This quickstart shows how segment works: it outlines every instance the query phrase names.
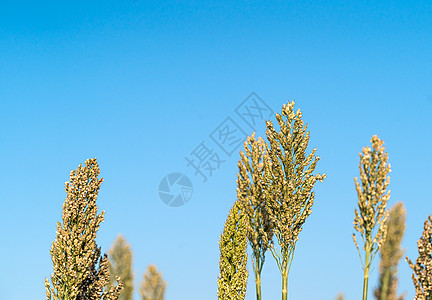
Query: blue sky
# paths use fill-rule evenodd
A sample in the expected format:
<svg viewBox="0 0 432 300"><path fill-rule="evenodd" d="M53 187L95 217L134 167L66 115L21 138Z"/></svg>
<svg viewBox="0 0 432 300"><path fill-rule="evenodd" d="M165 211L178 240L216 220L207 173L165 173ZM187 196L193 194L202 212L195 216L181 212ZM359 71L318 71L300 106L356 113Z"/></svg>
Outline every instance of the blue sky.
<svg viewBox="0 0 432 300"><path fill-rule="evenodd" d="M0 3L0 155L2 164L0 198L0 233L2 237L0 287L2 299L44 299L44 279L53 272L49 253L65 197L64 186L71 171L88 158L97 157L104 180L97 205L107 213L98 235L98 243L106 252L120 232L133 247L136 288L148 263L156 263L168 282L166 298L170 300L216 299L219 251L218 242L227 214L235 198L238 149L229 157L211 141L210 135L227 117L231 117L248 135L253 132L234 111L253 91L276 113L284 104L294 99L311 131L310 147L316 147L321 160L317 169L327 174L327 179L316 187L315 204L300 236L289 278L289 299L333 299L338 292L344 292L348 300L360 298L362 290L362 269L352 238L354 211L357 202L353 178L358 175L358 154L375 133L384 140L392 168L390 205L403 200L407 210L407 229L403 244L409 257L415 259L424 221L432 211L431 197L428 189L431 183L432 77L432 4L428 1L403 2L397 1L330 1L266 2L92 1L43 2L10 1ZM165 205L158 197L158 187L162 177L173 172L182 172L193 182L193 196L186 205L176 208ZM188 167L185 158L203 141L225 160L205 183ZM274 260L269 252L263 272L263 299L279 299L281 280ZM413 299L414 291L409 266L402 259L399 269L399 292L407 292L407 299ZM253 275L250 271L247 300L254 299ZM369 297L377 284L376 267L370 278ZM264 135L262 123L257 129L257 134Z"/></svg>

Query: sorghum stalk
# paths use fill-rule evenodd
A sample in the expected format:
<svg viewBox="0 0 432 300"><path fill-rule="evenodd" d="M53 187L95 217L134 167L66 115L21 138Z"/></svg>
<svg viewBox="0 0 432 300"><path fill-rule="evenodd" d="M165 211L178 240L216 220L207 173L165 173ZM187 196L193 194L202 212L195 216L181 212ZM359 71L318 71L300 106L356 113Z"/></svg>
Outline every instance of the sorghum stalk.
<svg viewBox="0 0 432 300"><path fill-rule="evenodd" d="M115 241L112 247L108 252L108 264L111 276L110 281L110 286L114 286L115 284L113 276L117 276L121 278L123 283L123 289L118 299L119 300L132 300L133 296L134 284L133 286L134 277L132 267L133 254L130 246L122 235L120 234Z"/></svg>
<svg viewBox="0 0 432 300"><path fill-rule="evenodd" d="M272 237L272 228L267 209L264 185L264 170L265 166L264 162L265 150L265 143L261 137L255 140L255 133L251 134L244 143L244 151L239 152L241 158L238 164L239 170L237 184L238 184L237 193L237 197L245 214L247 220L246 224L248 240L252 249L252 262L255 278L257 300L261 300L261 274L265 259L265 253L270 245ZM265 234L268 238L264 239Z"/></svg>
<svg viewBox="0 0 432 300"><path fill-rule="evenodd" d="M287 298L287 292L288 276L288 272L284 272L282 275L282 300L286 300Z"/></svg>
<svg viewBox="0 0 432 300"><path fill-rule="evenodd" d="M387 163L388 157L388 153L384 151L383 142L375 135L371 138L372 148L368 147L364 147L362 153L360 153L360 164L359 164L361 184L354 177L358 200L358 210L355 208L354 229L359 232L364 244L365 256L364 264L356 238L353 232L353 239L359 254L364 272L363 289L363 300L367 300L368 283L370 267L376 254L385 240L386 232L386 220L388 216L388 211L386 210L387 202L390 196L390 191L386 192L391 177L387 176L390 171L390 164Z"/></svg>
<svg viewBox="0 0 432 300"><path fill-rule="evenodd" d="M156 265L149 265L146 273L144 273L142 282L141 283L140 288L141 300L165 300L165 295L166 283L164 279L163 281L162 275L157 269Z"/></svg>
<svg viewBox="0 0 432 300"><path fill-rule="evenodd" d="M97 246L95 239L100 224L104 219L104 211L98 215L96 202L100 186L103 180L98 178L100 171L96 159L88 159L85 163L85 167L79 166L77 170L70 173L70 181L65 184L67 196L63 206L62 224L57 223L57 236L50 251L52 258L54 272L51 276L51 287L49 280L45 279L46 295L48 300L117 300L122 287L121 281L117 286L105 289L110 277L106 255L100 256L101 248ZM100 266L97 268L98 261Z"/></svg>
<svg viewBox="0 0 432 300"><path fill-rule="evenodd" d="M403 251L400 246L404 235L405 227L406 212L402 202L398 202L395 206L390 209L389 217L387 220L387 231L386 238L380 250L380 276L379 285L375 292L375 296L377 300L404 300L404 295L397 297L397 285L398 281L397 274L397 269L400 258L403 256Z"/></svg>
<svg viewBox="0 0 432 300"><path fill-rule="evenodd" d="M273 232L277 238L279 247L275 247L271 242L270 250L275 259L282 276L282 299L287 300L288 275L291 266L296 244L298 237L307 218L311 213L315 195L312 189L317 181L323 181L325 174L312 175L320 158L315 156L316 148L310 154L306 155L310 134L307 130L307 124L303 123L301 110L294 111L294 100L287 105L283 105L281 115L276 113L276 118L280 128L279 132L275 130L271 121L266 121L267 129L266 133L269 144L266 149L268 154L264 157L265 171L265 193L270 221L274 227ZM268 235L264 235L264 240L268 239Z"/></svg>
<svg viewBox="0 0 432 300"><path fill-rule="evenodd" d="M383 274L382 279L382 289L381 294L379 300L387 300L388 297L387 296L389 288L390 276L390 269L386 269Z"/></svg>
<svg viewBox="0 0 432 300"><path fill-rule="evenodd" d="M406 260L413 271L412 278L415 288L416 295L415 296L415 300L432 300L432 243L431 245L432 237L432 217L430 214L428 218L424 224L424 230L421 237L418 241L418 248L419 256L416 261L415 266L412 261L406 257Z"/></svg>
<svg viewBox="0 0 432 300"><path fill-rule="evenodd" d="M261 300L261 274L260 270L255 267L254 266L254 271L256 287L256 292L257 300ZM257 266L259 262L259 258L256 258L256 263L255 265Z"/></svg>
<svg viewBox="0 0 432 300"><path fill-rule="evenodd" d="M219 265L220 271L218 279L218 300L244 300L246 294L246 290L248 274L246 267L247 261L247 243L246 218L244 214L241 210L241 205L236 201L230 211L227 219L225 223L224 229L219 242L220 252L220 258Z"/></svg>
<svg viewBox="0 0 432 300"><path fill-rule="evenodd" d="M370 266L370 262L371 244L369 237L366 242L365 248L366 256L364 273L363 292L363 300L366 300L367 296L368 288L368 283Z"/></svg>
<svg viewBox="0 0 432 300"><path fill-rule="evenodd" d="M343 293L339 293L336 298L336 300L345 300L344 294Z"/></svg>

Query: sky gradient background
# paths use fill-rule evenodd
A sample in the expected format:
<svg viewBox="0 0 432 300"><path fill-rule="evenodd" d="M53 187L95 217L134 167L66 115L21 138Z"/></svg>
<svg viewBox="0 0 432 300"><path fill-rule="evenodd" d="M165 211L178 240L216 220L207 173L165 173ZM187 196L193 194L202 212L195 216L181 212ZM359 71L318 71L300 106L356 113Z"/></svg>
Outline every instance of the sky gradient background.
<svg viewBox="0 0 432 300"><path fill-rule="evenodd" d="M235 108L254 90L274 112L279 112L284 103L294 99L311 131L310 147L316 147L321 160L317 171L327 173L327 180L317 184L315 204L300 236L289 278L289 299L333 299L338 292L344 292L348 300L359 299L362 291L362 268L352 239L354 211L357 203L353 177L358 176L358 154L375 133L384 140L392 167L390 187L393 193L388 205L403 201L407 210L407 227L403 245L412 260L418 256L416 242L421 235L423 223L432 210L431 185L432 35L432 3L428 1L351 1L230 2L172 1L76 1L50 2L2 1L0 5L0 153L2 169L0 173L0 216L1 254L0 299L45 299L44 281L52 272L50 250L65 197L64 183L69 180L69 173L88 158L97 157L104 180L98 199L99 210L106 210L105 220L98 234L98 243L105 253L120 232L133 248L136 294L138 300L138 284L148 264L157 264L167 282L166 300L199 300L216 298L219 254L218 242L227 214L235 199L238 150L204 183L186 164L185 157L204 140L210 144L209 134L228 116L235 118ZM157 191L160 180L170 172L182 172L192 180L194 187L192 199L184 207L172 208L161 202ZM269 252L263 272L263 299L280 299L281 279L273 258ZM414 289L408 264L401 259L399 292L407 292L407 299L413 299ZM250 265L247 300L255 299L254 278ZM370 278L369 293L371 300L378 273L376 267ZM243 125L248 135L253 130ZM261 125L257 134L265 134Z"/></svg>

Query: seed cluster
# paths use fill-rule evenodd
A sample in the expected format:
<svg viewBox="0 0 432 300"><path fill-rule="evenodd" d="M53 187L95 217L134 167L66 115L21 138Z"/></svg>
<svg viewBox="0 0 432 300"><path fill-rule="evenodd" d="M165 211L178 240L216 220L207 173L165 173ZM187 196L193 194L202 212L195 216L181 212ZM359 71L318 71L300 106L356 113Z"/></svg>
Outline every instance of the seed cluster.
<svg viewBox="0 0 432 300"><path fill-rule="evenodd" d="M388 162L388 153L385 151L384 142L375 135L371 138L372 148L368 147L364 147L360 155L360 163L359 165L361 186L357 178L354 178L358 199L358 209L355 209L354 229L361 234L364 245L363 250L367 250L372 254L367 267L364 263L363 267L368 268L374 257L384 241L386 234L386 220L388 216L388 211L386 210L387 202L390 197L390 190L386 191L390 181L388 174L391 170ZM359 248L355 234L353 232L353 239L358 250ZM377 227L377 233L374 232Z"/></svg>
<svg viewBox="0 0 432 300"><path fill-rule="evenodd" d="M247 240L246 217L242 211L240 203L237 200L229 213L219 242L220 254L219 266L220 270L218 281L218 299L223 300L244 300L246 294L246 290L248 274L246 267L247 263Z"/></svg>
<svg viewBox="0 0 432 300"><path fill-rule="evenodd" d="M267 208L267 204L265 192L264 171L265 165L266 145L262 138L255 139L255 133L247 138L244 144L245 152L241 151L240 154L241 159L238 164L239 170L237 184L238 184L237 193L237 197L247 218L246 228L248 237L252 250L253 257L252 262L256 276L260 274L265 260L265 253L269 247L272 239L273 232L273 228Z"/></svg>
<svg viewBox="0 0 432 300"><path fill-rule="evenodd" d="M115 241L112 248L108 251L109 257L108 261L109 271L111 275L110 278L110 286L106 287L115 286L116 282L114 277L120 277L123 284L123 288L119 296L118 300L133 300L133 288L134 275L132 270L132 266L133 254L130 246L122 235L119 235Z"/></svg>
<svg viewBox="0 0 432 300"><path fill-rule="evenodd" d="M418 241L418 248L419 256L417 259L415 265L407 256L406 259L410 266L413 271L412 278L415 288L416 295L415 296L415 300L428 300L432 299L432 243L431 245L432 237L432 216L429 216L424 225L424 230L421 237Z"/></svg>
<svg viewBox="0 0 432 300"><path fill-rule="evenodd" d="M264 163L268 166L265 170L264 180L268 202L268 211L270 220L274 227L273 231L278 240L279 248L275 247L272 242L271 251L283 276L288 275L298 237L307 218L312 212L311 208L314 202L314 193L312 189L317 181L322 182L326 174L312 174L320 157L315 156L316 148L310 154L306 155L310 134L307 130L307 124L303 123L301 110L294 111L294 101L282 106L282 114L275 114L280 130L276 131L271 121L266 121L267 129L266 133L269 144ZM269 236L263 235L266 241L270 240Z"/></svg>
<svg viewBox="0 0 432 300"><path fill-rule="evenodd" d="M143 300L165 300L165 294L166 282L163 280L162 275L157 269L155 265L149 265L146 272L143 276L143 280L140 286L140 293Z"/></svg>
<svg viewBox="0 0 432 300"><path fill-rule="evenodd" d="M404 300L404 295L397 297L397 284L398 286L397 270L398 264L403 255L403 251L400 246L405 232L405 226L406 212L402 202L398 202L395 206L390 209L389 216L387 220L387 232L385 241L384 241L380 250L380 263L379 267L380 273L380 280L378 288L375 291L375 297L380 300Z"/></svg>
<svg viewBox="0 0 432 300"><path fill-rule="evenodd" d="M80 164L78 170L70 172L70 181L65 184L67 196L63 206L62 224L57 223L57 236L50 251L52 258L54 272L51 276L51 287L47 278L45 282L47 299L61 300L65 299L72 300L116 300L122 288L122 283L107 290L105 286L109 283L109 273L107 255L101 256L101 250L96 243L96 233L104 217L104 212L98 215L96 201L100 187L103 179L98 179L100 172L96 159L87 159L83 168Z"/></svg>

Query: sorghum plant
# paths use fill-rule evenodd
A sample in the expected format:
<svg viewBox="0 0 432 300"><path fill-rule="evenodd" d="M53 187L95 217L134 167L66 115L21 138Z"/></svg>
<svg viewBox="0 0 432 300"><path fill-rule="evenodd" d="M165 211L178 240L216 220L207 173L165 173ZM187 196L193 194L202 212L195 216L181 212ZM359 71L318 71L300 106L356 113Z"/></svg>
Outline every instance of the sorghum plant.
<svg viewBox="0 0 432 300"><path fill-rule="evenodd" d="M432 216L429 216L424 225L424 230L421 237L418 241L418 248L419 256L416 261L415 266L412 261L406 257L406 259L414 273L412 275L412 279L415 286L416 295L415 296L415 300L432 300Z"/></svg>
<svg viewBox="0 0 432 300"><path fill-rule="evenodd" d="M316 148L310 154L306 155L310 134L307 130L307 124L303 123L301 110L294 111L294 100L287 105L283 105L281 114L275 114L280 128L279 132L275 130L271 121L266 121L267 129L266 133L270 145L266 148L268 154L265 158L265 182L267 205L270 220L274 227L274 234L277 238L279 247L275 247L272 242L270 249L276 261L282 276L282 299L287 300L288 275L291 266L296 244L298 237L307 218L311 213L311 208L314 202L314 193L312 189L317 181L323 182L325 174L312 175L320 158L315 156ZM268 236L264 234L264 241L269 240Z"/></svg>
<svg viewBox="0 0 432 300"><path fill-rule="evenodd" d="M157 269L156 265L149 265L146 272L143 276L143 280L140 286L140 293L143 300L164 300L165 296L166 282L163 280L162 275Z"/></svg>
<svg viewBox="0 0 432 300"><path fill-rule="evenodd" d="M227 219L225 223L224 229L219 242L220 252L220 258L219 265L220 271L218 279L218 300L244 300L246 294L246 290L248 274L246 267L247 263L247 242L246 217L241 210L241 205L236 201L230 211Z"/></svg>
<svg viewBox="0 0 432 300"><path fill-rule="evenodd" d="M391 177L387 176L390 171L390 164L387 163L388 157L388 153L384 151L383 141L375 135L371 138L372 148L368 147L364 147L362 153L359 154L360 158L360 165L359 163L361 185L354 177L358 200L358 210L355 208L354 229L359 232L364 244L365 258L363 261L355 235L353 232L353 239L359 254L364 272L363 289L363 300L367 299L369 273L371 264L376 254L385 240L386 232L386 220L388 216L388 211L386 210L387 202L390 197L390 191L386 192Z"/></svg>
<svg viewBox="0 0 432 300"><path fill-rule="evenodd" d="M126 241L122 235L119 235L115 241L112 247L108 252L108 262L109 270L111 275L110 280L110 285L113 286L115 285L114 276L121 278L123 284L123 288L118 299L121 300L133 300L133 291L134 287L133 284L134 276L132 270L132 262L133 254L130 245Z"/></svg>
<svg viewBox="0 0 432 300"><path fill-rule="evenodd" d="M254 272L256 285L256 291L257 299L261 300L261 273L265 260L265 253L269 247L272 237L272 228L266 205L266 199L264 191L264 167L265 143L260 136L257 141L254 134L248 137L244 144L245 152L240 152L241 159L238 164L239 170L237 183L238 185L237 192L237 196L247 219L246 225L248 239L252 249L252 264ZM264 240L263 235L267 235L268 239Z"/></svg>
<svg viewBox="0 0 432 300"><path fill-rule="evenodd" d="M336 298L336 300L345 300L344 294L343 293L339 293Z"/></svg>
<svg viewBox="0 0 432 300"><path fill-rule="evenodd" d="M404 296L397 297L397 286L398 282L397 273L397 267L400 259L403 255L403 251L401 248L401 244L405 229L406 212L402 202L398 202L395 206L390 209L389 217L387 221L387 229L386 238L379 252L381 259L379 269L380 267L380 282L379 286L375 291L375 296L377 300L403 300Z"/></svg>
<svg viewBox="0 0 432 300"><path fill-rule="evenodd" d="M97 245L95 239L100 224L104 219L104 211L98 215L96 201L100 186L103 180L98 178L100 171L96 159L88 159L85 163L85 167L79 166L77 170L70 173L70 181L65 184L67 196L63 206L62 224L57 223L57 236L52 245L51 252L54 272L51 277L51 287L47 278L45 282L47 299L62 300L117 300L122 287L121 281L117 286L105 289L110 277L108 266L107 255L100 257L101 249ZM99 260L99 267L96 266Z"/></svg>

